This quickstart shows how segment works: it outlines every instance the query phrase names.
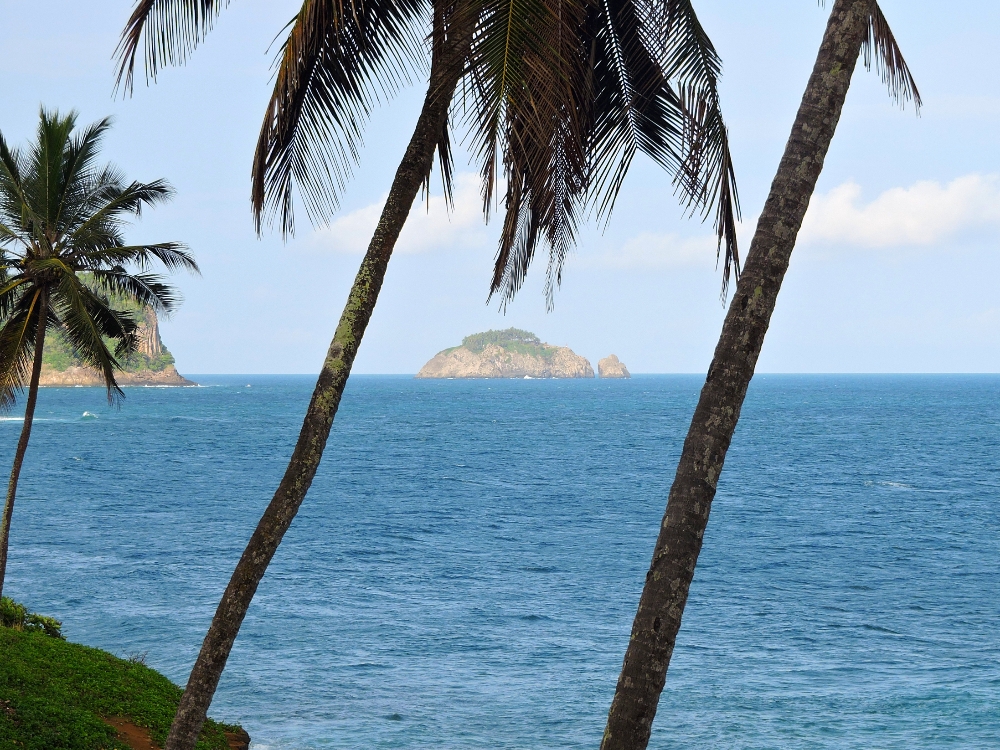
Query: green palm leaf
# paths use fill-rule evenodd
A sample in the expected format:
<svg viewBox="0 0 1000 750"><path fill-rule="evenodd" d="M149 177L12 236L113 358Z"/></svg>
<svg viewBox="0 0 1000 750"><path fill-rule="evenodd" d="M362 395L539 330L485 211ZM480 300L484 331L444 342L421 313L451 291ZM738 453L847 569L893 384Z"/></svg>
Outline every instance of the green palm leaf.
<svg viewBox="0 0 1000 750"><path fill-rule="evenodd" d="M38 323L38 303L41 290L36 290L31 294L20 293L5 305L3 324L0 328L0 411L8 411L13 405L17 394L23 390L31 364L31 359Z"/></svg>

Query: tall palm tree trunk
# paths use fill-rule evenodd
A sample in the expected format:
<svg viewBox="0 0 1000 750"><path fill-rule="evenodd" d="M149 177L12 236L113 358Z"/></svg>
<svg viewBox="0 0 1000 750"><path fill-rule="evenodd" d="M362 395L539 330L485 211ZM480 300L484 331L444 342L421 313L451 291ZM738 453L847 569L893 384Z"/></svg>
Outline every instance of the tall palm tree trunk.
<svg viewBox="0 0 1000 750"><path fill-rule="evenodd" d="M399 166L376 229L358 273L329 348L288 467L243 554L222 597L182 697L164 750L193 750L227 660L252 599L281 540L291 524L317 471L349 374L383 282L390 256L423 180L430 171L434 153L447 118L449 106L461 74L471 41L471 31L456 30L433 58L428 91L413 134Z"/></svg>
<svg viewBox="0 0 1000 750"><path fill-rule="evenodd" d="M17 445L4 506L2 520L0 520L0 597L2 594L6 569L10 528L19 476L28 445L38 393L48 310L48 292L42 289L39 296L37 317L38 323L36 330L33 362L23 425L20 437Z"/></svg>
<svg viewBox="0 0 1000 750"><path fill-rule="evenodd" d="M836 0L819 53L756 231L686 438L638 608L601 746L602 750L643 750L647 743L706 528L720 473L761 348L797 235L836 128L874 6L872 0Z"/></svg>

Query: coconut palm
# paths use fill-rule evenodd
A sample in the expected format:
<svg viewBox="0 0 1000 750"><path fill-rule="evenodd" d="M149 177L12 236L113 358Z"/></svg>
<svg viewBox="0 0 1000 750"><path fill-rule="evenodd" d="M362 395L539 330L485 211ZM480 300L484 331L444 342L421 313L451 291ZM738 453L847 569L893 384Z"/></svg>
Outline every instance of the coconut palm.
<svg viewBox="0 0 1000 750"><path fill-rule="evenodd" d="M645 582L601 746L603 750L643 750L647 746L655 713L673 649L722 468L800 227L831 142L859 54L870 68L873 56L893 96L902 103L911 98L919 108L920 96L882 12L873 0L836 0L783 156L758 223L683 449Z"/></svg>
<svg viewBox="0 0 1000 750"><path fill-rule="evenodd" d="M283 234L293 233L296 193L312 221L323 223L334 214L358 156L364 126L376 102L420 74L430 53L429 84L419 117L325 359L287 470L235 569L194 666L166 745L167 750L193 747L227 659L257 587L313 480L355 357L379 292L393 248L419 189L427 184L437 151L446 195L450 197L452 168L449 110L460 103L483 178L484 212L488 215L503 181L505 217L490 291L506 302L520 287L540 241L549 248L548 291L550 303L582 209L591 204L606 218L635 152L643 151L672 174L682 204L715 218L720 250L725 245L725 279L738 265L734 228L738 211L732 167L716 86L720 61L687 0L357 0L348 6L328 0L305 0L293 19L277 60L276 80L253 159L251 202L256 229L276 220ZM183 63L205 36L225 3L220 0L140 0L122 35L119 83L130 91L140 47L150 78L164 65Z"/></svg>
<svg viewBox="0 0 1000 750"><path fill-rule="evenodd" d="M178 298L158 275L147 272L154 260L169 268L198 269L193 259L179 243L127 245L122 233L130 217L138 217L143 209L168 200L173 192L165 181L127 183L116 167L97 163L101 141L111 124L106 118L74 134L77 116L42 109L35 142L25 149L11 149L0 132L0 409L8 409L27 383L28 391L23 425L11 472L0 529L0 594L3 586L10 528L19 476L30 437L39 384L46 332L60 332L79 357L103 376L110 404L124 397L114 374L138 348L138 322L132 313L116 308L123 300L164 312L172 311Z"/></svg>

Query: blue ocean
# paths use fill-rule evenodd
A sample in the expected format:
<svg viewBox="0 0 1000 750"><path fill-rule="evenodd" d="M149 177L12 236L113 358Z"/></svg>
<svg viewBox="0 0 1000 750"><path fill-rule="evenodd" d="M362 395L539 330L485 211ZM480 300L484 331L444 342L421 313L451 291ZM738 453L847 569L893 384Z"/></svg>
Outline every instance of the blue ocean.
<svg viewBox="0 0 1000 750"><path fill-rule="evenodd" d="M357 376L350 380L319 474L256 596L210 712L215 718L243 723L258 750L317 750L329 748L597 749L666 498L702 377L641 375L627 381L418 381L410 377ZM720 748L1000 748L1000 381L998 376L762 376L754 378L725 468L651 740L657 750ZM201 388L130 388L121 410L109 409L99 388L43 389L15 513L6 593L63 622L68 639L127 655L144 655L147 663L183 685L225 584L289 457L314 380L307 377L194 376ZM7 472L21 423L12 414L0 421L0 468Z"/></svg>

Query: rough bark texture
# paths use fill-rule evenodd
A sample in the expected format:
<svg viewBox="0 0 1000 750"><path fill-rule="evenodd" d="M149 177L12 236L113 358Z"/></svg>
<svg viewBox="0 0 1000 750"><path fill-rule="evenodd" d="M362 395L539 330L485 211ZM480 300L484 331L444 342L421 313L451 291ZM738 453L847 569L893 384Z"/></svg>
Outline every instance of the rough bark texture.
<svg viewBox="0 0 1000 750"><path fill-rule="evenodd" d="M42 362L48 303L48 293L43 290L39 298L38 323L35 334L35 350L22 431L17 445L4 506L2 520L0 520L0 596L2 596L6 569L10 528L19 476L28 445L37 399Z"/></svg>
<svg viewBox="0 0 1000 750"><path fill-rule="evenodd" d="M602 742L602 750L642 750L646 747L702 543L718 481L796 238L840 116L874 3L869 0L836 0L816 62L757 228L687 435L634 623Z"/></svg>
<svg viewBox="0 0 1000 750"><path fill-rule="evenodd" d="M292 457L278 488L252 536L223 595L188 682L165 745L165 750L193 750L238 631L258 586L282 538L294 519L318 468L353 362L377 299L393 248L423 180L430 173L433 157L471 40L471 31L464 33L453 28L448 40L434 54L428 91L415 130L398 168L378 224L352 288L314 390Z"/></svg>

